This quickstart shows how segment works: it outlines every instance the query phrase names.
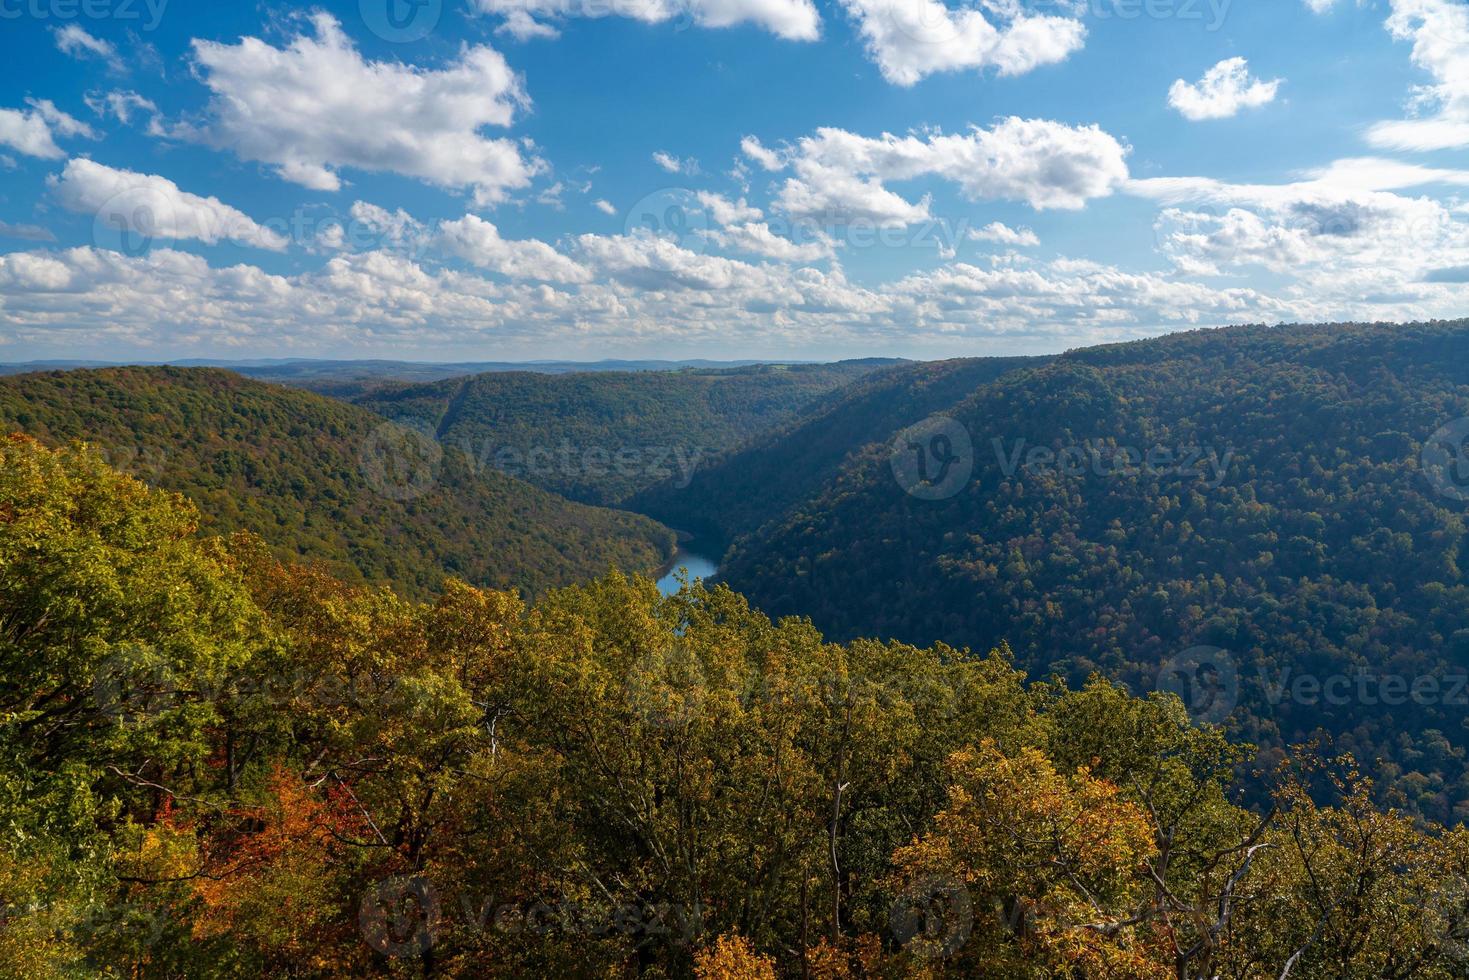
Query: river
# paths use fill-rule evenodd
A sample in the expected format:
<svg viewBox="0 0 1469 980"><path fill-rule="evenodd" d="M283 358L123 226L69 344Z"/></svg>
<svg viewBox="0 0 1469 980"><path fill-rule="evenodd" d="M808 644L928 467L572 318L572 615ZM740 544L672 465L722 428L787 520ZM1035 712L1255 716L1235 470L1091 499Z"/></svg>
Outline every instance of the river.
<svg viewBox="0 0 1469 980"><path fill-rule="evenodd" d="M680 569L686 568L691 581L695 579L710 579L718 572L717 562L684 546L679 544L667 572L656 582L659 589L665 596L678 591L680 584L677 577Z"/></svg>

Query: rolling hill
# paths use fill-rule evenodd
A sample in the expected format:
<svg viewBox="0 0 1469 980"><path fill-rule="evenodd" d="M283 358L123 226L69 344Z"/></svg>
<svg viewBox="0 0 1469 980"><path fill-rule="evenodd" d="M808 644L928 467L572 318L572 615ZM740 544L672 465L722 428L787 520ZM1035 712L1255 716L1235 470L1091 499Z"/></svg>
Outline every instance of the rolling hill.
<svg viewBox="0 0 1469 980"><path fill-rule="evenodd" d="M702 521L737 534L720 576L771 615L809 615L819 629L842 639L868 635L985 649L1008 641L1022 665L1079 680L1097 671L1144 691L1213 657L1194 691L1209 721L1229 716L1234 733L1263 747L1265 762L1285 746L1324 734L1370 763L1397 801L1430 815L1461 820L1469 811L1465 677L1469 667L1469 546L1464 438L1469 431L1469 321L1402 326L1354 325L1233 328L1077 351L965 387L963 364L906 369L914 387L953 378L942 399L887 393L884 404L907 398L912 408L841 433L841 446L826 445L819 486L798 466L816 440L800 425L700 476L716 487L708 496L649 492L644 509L687 526ZM915 486L911 453L924 453L930 481ZM893 429L922 422L925 414L943 417L894 440ZM892 371L869 385L904 376Z"/></svg>
<svg viewBox="0 0 1469 980"><path fill-rule="evenodd" d="M574 503L451 453L444 453L426 434L389 424L366 409L303 391L256 382L231 372L206 368L136 367L0 377L0 427L57 444L79 439L102 447L114 465L157 486L182 493L199 504L206 533L245 529L259 533L281 556L322 562L349 580L391 584L410 596L430 594L448 573L482 585L537 593L604 573L611 566L652 573L672 554L673 533L644 517Z"/></svg>
<svg viewBox="0 0 1469 980"><path fill-rule="evenodd" d="M461 456L473 465L495 468L574 500L601 505L618 504L632 495L665 479L684 485L706 460L788 420L804 407L893 361L862 360L826 365L760 365L730 369L692 369L676 371L594 372L554 375L525 372L494 373L368 392L356 401L388 418L434 430L447 455Z"/></svg>

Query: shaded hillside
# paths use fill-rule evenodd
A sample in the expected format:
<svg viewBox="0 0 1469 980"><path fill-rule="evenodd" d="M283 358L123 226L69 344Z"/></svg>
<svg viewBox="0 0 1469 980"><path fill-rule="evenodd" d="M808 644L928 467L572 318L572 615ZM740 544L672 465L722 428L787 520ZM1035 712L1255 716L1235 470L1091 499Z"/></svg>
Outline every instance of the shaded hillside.
<svg viewBox="0 0 1469 980"><path fill-rule="evenodd" d="M1043 358L987 358L904 364L876 371L812 404L787 424L723 454L700 467L688 487L670 479L631 498L625 506L676 527L694 532L702 539L721 546L781 516L836 475L850 454L874 442L886 445L897 431L951 404L1008 371L1042 362Z"/></svg>
<svg viewBox="0 0 1469 980"><path fill-rule="evenodd" d="M496 373L367 393L357 402L385 416L434 428L447 454L470 458L477 465L493 467L575 500L612 505L666 478L682 483L712 457L786 421L815 400L893 361L866 360L824 365L764 365L732 369L661 372L605 372L549 375L524 372Z"/></svg>
<svg viewBox="0 0 1469 980"><path fill-rule="evenodd" d="M652 571L671 553L672 534L647 518L575 504L497 472L470 468L455 454L439 454L431 440L391 425L364 409L301 391L259 383L223 370L157 367L24 375L0 379L0 425L55 444L82 439L102 447L113 464L158 486L183 493L199 505L207 532L248 529L262 535L280 555L323 561L348 578L390 583L415 596L437 588L445 573L486 585L539 592L605 572L609 566Z"/></svg>
<svg viewBox="0 0 1469 980"><path fill-rule="evenodd" d="M1233 707L1236 732L1272 748L1328 731L1364 760L1386 759L1380 771L1408 803L1433 816L1465 816L1469 627L1465 520L1469 481L1464 445L1469 415L1469 322L1430 325L1238 328L1081 351L1003 377L944 408L974 447L953 465L973 468L943 499L920 499L898 483L887 446L861 446L837 474L770 525L736 543L720 575L771 614L804 614L838 638L872 635L985 649L1007 639L1027 667L1060 670L1074 680L1099 670L1144 691L1158 685L1162 665L1192 667L1190 649L1203 644L1227 651L1214 709ZM1428 476L1420 457L1442 428L1444 459L1462 461Z"/></svg>

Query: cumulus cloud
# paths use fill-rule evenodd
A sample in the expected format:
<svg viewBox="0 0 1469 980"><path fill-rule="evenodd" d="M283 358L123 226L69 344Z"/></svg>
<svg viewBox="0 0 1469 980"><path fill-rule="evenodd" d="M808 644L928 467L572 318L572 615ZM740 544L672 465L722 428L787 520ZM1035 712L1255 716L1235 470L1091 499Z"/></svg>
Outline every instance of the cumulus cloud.
<svg viewBox="0 0 1469 980"><path fill-rule="evenodd" d="M1040 240L1033 230L1027 228L1013 229L1001 222L996 221L978 229L970 229L967 236L972 240L989 242L997 244L1019 247L1032 247L1040 245Z"/></svg>
<svg viewBox="0 0 1469 980"><path fill-rule="evenodd" d="M1365 311L1369 296L1393 302L1406 317L1445 316L1451 284L1432 276L1435 269L1469 264L1469 222L1436 200L1375 189L1382 184L1400 188L1436 180L1432 170L1395 169L1345 161L1318 171L1315 178L1281 185L1239 185L1203 178L1170 178L1134 182L1130 189L1169 206L1160 212L1156 228L1160 251L1184 274L1196 276L1239 275L1254 266L1288 277L1290 292L1324 311L1333 311L1322 319L1340 318L1345 310L1357 310L1356 318L1386 318L1381 310Z"/></svg>
<svg viewBox="0 0 1469 980"><path fill-rule="evenodd" d="M50 181L57 200L70 212L94 215L104 228L158 238L177 240L194 239L211 245L226 240L269 250L283 250L289 242L286 237L259 224L240 211L212 197L202 197L183 191L168 178L112 168L80 157L69 161L61 174Z"/></svg>
<svg viewBox="0 0 1469 980"><path fill-rule="evenodd" d="M0 108L0 144L23 154L44 159L61 159L67 154L55 142L56 137L77 137L96 139L97 135L90 127L59 109L49 100L27 99L28 109L22 110Z"/></svg>
<svg viewBox="0 0 1469 980"><path fill-rule="evenodd" d="M598 274L592 282L573 285L492 280L473 273L429 268L402 255L376 251L336 255L317 271L284 276L246 265L215 268L198 256L162 249L140 257L88 248L0 255L0 336L9 341L166 346L173 357L195 348L303 350L327 347L432 349L438 345L523 345L524 351L543 350L547 343L583 344L719 342L776 346L821 342L970 344L1012 337L1041 338L1052 347L1134 338L1184 326L1331 316L1328 305L1273 298L1245 288L1219 289L1155 274L1131 274L1103 264L1069 260L990 267L956 263L874 288L849 283L840 270L753 264L694 253L665 240L636 236L582 236L576 254ZM1454 286L1423 285L1430 298Z"/></svg>
<svg viewBox="0 0 1469 980"><path fill-rule="evenodd" d="M951 7L938 0L841 0L849 15L855 19L869 55L888 82L909 87L932 73L993 68L1001 75L1017 75L1064 60L1083 46L1087 28L1075 17L1029 14L1017 0L998 0L980 5Z"/></svg>
<svg viewBox="0 0 1469 980"><path fill-rule="evenodd" d="M1469 146L1469 7L1457 0L1392 0L1386 27L1396 40L1412 42L1411 61L1432 78L1432 83L1416 89L1410 106L1415 118L1380 122L1368 128L1367 139L1374 146L1396 150L1429 151Z"/></svg>
<svg viewBox="0 0 1469 980"><path fill-rule="evenodd" d="M767 222L750 221L744 223L734 224L712 231L709 236L722 247L783 262L798 263L809 263L828 258L833 255L834 248L831 242L823 236L819 236L810 241L799 243L776 233Z"/></svg>
<svg viewBox="0 0 1469 980"><path fill-rule="evenodd" d="M1197 83L1189 83L1182 79L1175 80L1169 92L1169 104L1186 118L1192 121L1214 120L1233 117L1245 109L1263 106L1274 100L1282 80L1263 81L1250 75L1247 60L1242 56L1222 61L1209 69Z"/></svg>
<svg viewBox="0 0 1469 980"><path fill-rule="evenodd" d="M588 270L560 253L553 246L538 240L506 240L494 225L472 214L456 220L440 223L438 242L449 254L462 258L474 265L511 278L566 283L586 282L591 278Z"/></svg>
<svg viewBox="0 0 1469 980"><path fill-rule="evenodd" d="M750 206L743 197L733 202L719 194L707 191L699 191L695 196L700 206L706 210L714 222L720 225L730 225L759 220L764 216L759 208Z"/></svg>
<svg viewBox="0 0 1469 980"><path fill-rule="evenodd" d="M474 0L474 7L483 13L504 18L500 29L519 39L555 36L558 31L550 23L578 17L593 18L621 16L652 24L684 19L705 28L722 28L751 23L787 40L812 41L820 36L820 19L811 0L620 0L612 4L604 0Z"/></svg>
<svg viewBox="0 0 1469 980"><path fill-rule="evenodd" d="M915 223L929 217L929 201L910 202L884 186L884 182L935 176L954 182L968 200L1019 200L1037 209L1080 209L1091 199L1110 195L1128 179L1127 148L1097 126L1076 127L1050 121L1007 118L989 129L973 128L968 133L867 137L828 127L798 141L790 160L796 174L781 189L776 202L791 216L836 223L868 219L882 223Z"/></svg>
<svg viewBox="0 0 1469 980"><path fill-rule="evenodd" d="M469 190L477 207L504 201L510 191L527 187L540 166L514 140L484 136L483 128L510 126L518 109L528 104L521 80L498 52L487 46L464 46L452 63L437 71L394 62L366 62L330 14L318 12L309 18L314 34L297 36L283 49L250 36L233 45L194 39L193 58L197 74L212 93L204 125L179 128L178 133L233 152L242 159L270 164L285 179L316 190L335 191L341 187L340 168L397 173L446 188Z"/></svg>
<svg viewBox="0 0 1469 980"><path fill-rule="evenodd" d="M92 35L75 23L69 23L62 27L53 28L53 33L58 49L63 53L75 58L96 58L103 61L114 70L122 70L123 64L114 45L110 42Z"/></svg>
<svg viewBox="0 0 1469 980"><path fill-rule="evenodd" d="M593 203L598 210L607 215L617 215L617 209L612 203L604 199L596 199Z"/></svg>

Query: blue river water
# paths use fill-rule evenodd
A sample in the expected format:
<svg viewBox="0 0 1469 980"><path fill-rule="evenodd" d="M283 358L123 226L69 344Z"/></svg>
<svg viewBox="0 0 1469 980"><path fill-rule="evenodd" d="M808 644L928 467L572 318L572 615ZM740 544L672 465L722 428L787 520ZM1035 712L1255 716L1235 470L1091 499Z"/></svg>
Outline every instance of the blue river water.
<svg viewBox="0 0 1469 980"><path fill-rule="evenodd" d="M718 569L717 563L709 558L680 546L677 550L667 573L656 582L659 589L665 595L677 592L679 587L678 574L681 568L686 568L690 579L708 579L714 576Z"/></svg>

